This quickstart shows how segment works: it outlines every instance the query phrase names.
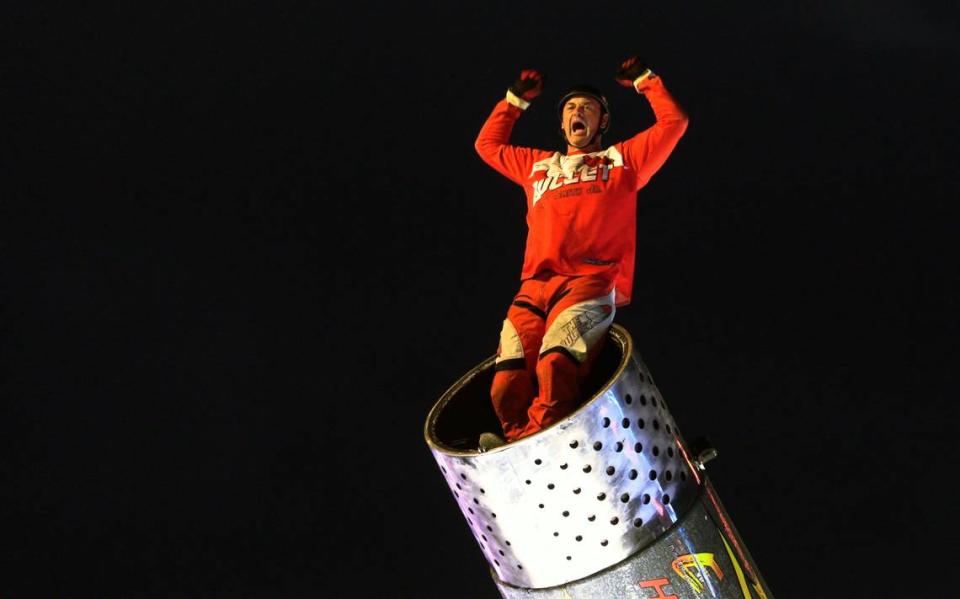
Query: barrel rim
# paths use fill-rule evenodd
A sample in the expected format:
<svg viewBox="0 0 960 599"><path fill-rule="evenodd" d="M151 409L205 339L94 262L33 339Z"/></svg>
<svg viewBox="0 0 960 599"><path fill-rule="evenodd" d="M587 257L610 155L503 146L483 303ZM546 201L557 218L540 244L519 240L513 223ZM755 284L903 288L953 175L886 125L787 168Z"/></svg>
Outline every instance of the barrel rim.
<svg viewBox="0 0 960 599"><path fill-rule="evenodd" d="M576 410L559 421L529 436L486 452L492 454L529 442L544 433L568 421L589 408L597 399L605 394L620 378L627 366L633 354L633 340L628 331L618 323L612 323L608 334L621 349L620 362L612 375L593 395ZM431 449L450 456L475 458L485 454L475 450L463 450L447 446L437 439L434 430L438 416L458 391L468 384L478 375L491 366L495 359L495 355L487 358L464 374L444 392L428 413L423 429L424 439Z"/></svg>

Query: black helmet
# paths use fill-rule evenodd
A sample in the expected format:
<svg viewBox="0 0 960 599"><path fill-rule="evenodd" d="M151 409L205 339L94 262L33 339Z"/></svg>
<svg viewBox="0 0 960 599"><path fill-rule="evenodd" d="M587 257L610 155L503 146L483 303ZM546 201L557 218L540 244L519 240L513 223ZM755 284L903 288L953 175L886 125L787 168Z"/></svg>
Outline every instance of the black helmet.
<svg viewBox="0 0 960 599"><path fill-rule="evenodd" d="M568 89L561 97L558 103L557 108L558 118L562 118L563 108L567 101L575 97L585 96L593 99L600 103L603 114L610 115L609 106L605 97L601 91L596 87L588 84L579 84ZM610 116L608 116L607 122L599 131L600 134L605 134L609 128L610 124Z"/></svg>

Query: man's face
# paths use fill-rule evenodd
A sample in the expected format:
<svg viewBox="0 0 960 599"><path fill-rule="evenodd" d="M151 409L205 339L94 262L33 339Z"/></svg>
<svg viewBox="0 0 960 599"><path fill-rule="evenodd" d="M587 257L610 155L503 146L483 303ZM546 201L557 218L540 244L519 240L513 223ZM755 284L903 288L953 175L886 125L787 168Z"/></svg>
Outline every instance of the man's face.
<svg viewBox="0 0 960 599"><path fill-rule="evenodd" d="M602 113L602 108L599 102L589 97L580 96L572 98L565 103L562 110L562 128L569 144L578 148L583 148L594 136L609 116Z"/></svg>

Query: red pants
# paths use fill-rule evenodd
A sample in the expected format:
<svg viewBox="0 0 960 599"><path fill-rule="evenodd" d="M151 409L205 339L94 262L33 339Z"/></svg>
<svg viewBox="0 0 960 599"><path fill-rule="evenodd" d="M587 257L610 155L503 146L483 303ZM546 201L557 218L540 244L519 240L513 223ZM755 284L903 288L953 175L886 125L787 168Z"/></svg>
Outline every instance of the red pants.
<svg viewBox="0 0 960 599"><path fill-rule="evenodd" d="M576 406L580 383L598 354L615 314L615 302L612 279L599 276L572 277L547 273L524 281L508 310L501 334L491 392L492 403L508 441L520 439L555 423L571 413Z"/></svg>

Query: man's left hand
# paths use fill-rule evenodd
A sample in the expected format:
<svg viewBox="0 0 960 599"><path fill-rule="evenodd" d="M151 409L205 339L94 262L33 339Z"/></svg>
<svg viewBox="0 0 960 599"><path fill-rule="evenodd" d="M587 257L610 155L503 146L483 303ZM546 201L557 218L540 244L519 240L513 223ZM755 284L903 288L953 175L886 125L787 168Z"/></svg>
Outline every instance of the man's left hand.
<svg viewBox="0 0 960 599"><path fill-rule="evenodd" d="M627 87L634 87L638 79L653 74L646 64L637 56L632 56L622 62L614 78L621 85Z"/></svg>

